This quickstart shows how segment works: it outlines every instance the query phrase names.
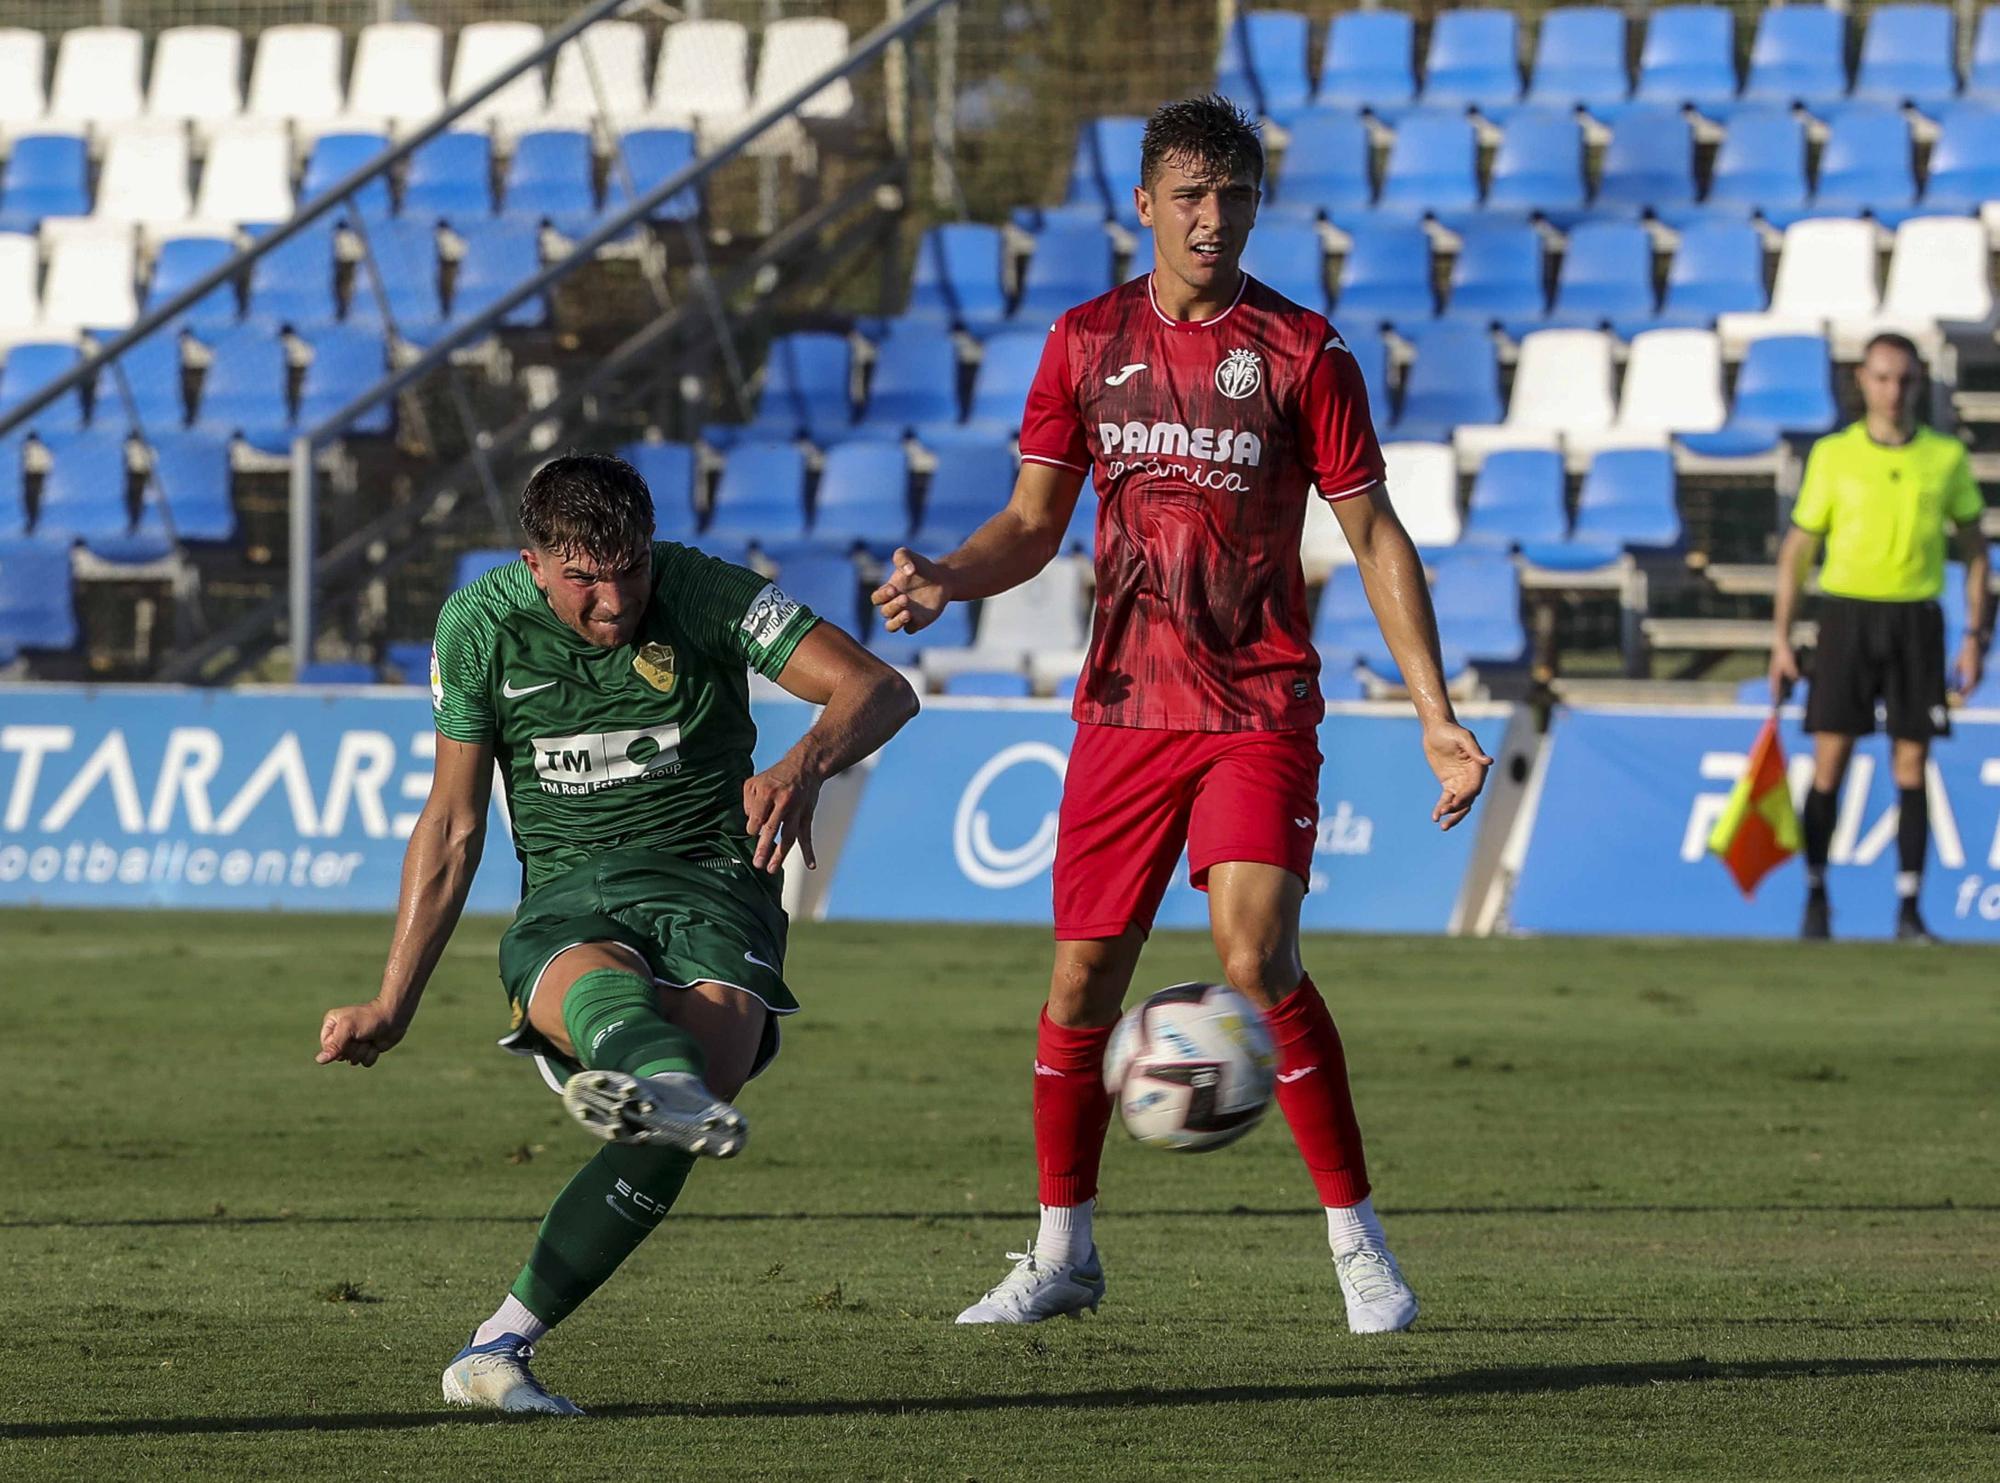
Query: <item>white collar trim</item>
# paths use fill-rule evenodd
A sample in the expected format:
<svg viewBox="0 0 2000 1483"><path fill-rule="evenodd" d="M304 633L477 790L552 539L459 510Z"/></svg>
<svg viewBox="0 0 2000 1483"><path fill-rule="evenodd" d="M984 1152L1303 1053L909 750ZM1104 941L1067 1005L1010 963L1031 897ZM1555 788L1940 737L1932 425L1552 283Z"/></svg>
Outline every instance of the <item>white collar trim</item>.
<svg viewBox="0 0 2000 1483"><path fill-rule="evenodd" d="M1231 314L1242 298L1250 280L1249 275L1239 270L1239 288L1227 308L1217 315L1205 320L1185 321L1175 320L1164 314L1157 303L1153 272L1147 275L1147 287L1149 303L1161 321L1176 329L1201 328L1219 324Z"/></svg>

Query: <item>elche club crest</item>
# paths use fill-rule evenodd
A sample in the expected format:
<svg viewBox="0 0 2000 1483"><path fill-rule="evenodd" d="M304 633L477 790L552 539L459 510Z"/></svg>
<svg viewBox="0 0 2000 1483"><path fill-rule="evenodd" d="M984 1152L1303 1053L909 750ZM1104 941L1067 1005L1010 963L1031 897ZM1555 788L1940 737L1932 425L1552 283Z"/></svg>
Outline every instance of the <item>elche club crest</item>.
<svg viewBox="0 0 2000 1483"><path fill-rule="evenodd" d="M1217 368L1215 378L1217 389L1226 397L1236 400L1248 398L1261 389L1262 375L1259 355L1246 348L1239 348L1229 352Z"/></svg>
<svg viewBox="0 0 2000 1483"><path fill-rule="evenodd" d="M650 686L663 693L671 693L675 686L677 677L676 655L672 646L657 642L646 642L638 651L633 660L633 668Z"/></svg>

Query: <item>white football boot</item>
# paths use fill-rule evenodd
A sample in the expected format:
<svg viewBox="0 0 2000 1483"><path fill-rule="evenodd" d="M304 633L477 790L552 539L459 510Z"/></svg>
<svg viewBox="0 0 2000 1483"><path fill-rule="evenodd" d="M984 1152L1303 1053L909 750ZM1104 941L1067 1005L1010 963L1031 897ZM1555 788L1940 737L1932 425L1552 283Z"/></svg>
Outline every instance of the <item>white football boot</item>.
<svg viewBox="0 0 2000 1483"><path fill-rule="evenodd" d="M1333 1258L1346 1306L1350 1331L1359 1334L1394 1332L1406 1329L1418 1318L1418 1300L1402 1275L1394 1258L1384 1247L1370 1244L1353 1248Z"/></svg>
<svg viewBox="0 0 2000 1483"><path fill-rule="evenodd" d="M741 1151L747 1137L747 1121L731 1104L716 1097L695 1074L671 1071L643 1078L615 1070L586 1070L570 1077L563 1090L563 1104L570 1114L588 1130L604 1140L630 1144L661 1144L694 1154L726 1159Z"/></svg>
<svg viewBox="0 0 2000 1483"><path fill-rule="evenodd" d="M513 1414L537 1414L576 1417L586 1414L568 1399L548 1393L527 1366L534 1353L532 1345L517 1335L510 1334L482 1345L468 1344L447 1367L442 1378L442 1396L450 1404L496 1410Z"/></svg>
<svg viewBox="0 0 2000 1483"><path fill-rule="evenodd" d="M1025 1324L1065 1315L1073 1317L1086 1309L1095 1312L1106 1288L1101 1261L1095 1245L1082 1263L1043 1263L1036 1258L1031 1241L1028 1252L1007 1254L1016 1264L1006 1277L980 1300L957 1316L957 1324Z"/></svg>

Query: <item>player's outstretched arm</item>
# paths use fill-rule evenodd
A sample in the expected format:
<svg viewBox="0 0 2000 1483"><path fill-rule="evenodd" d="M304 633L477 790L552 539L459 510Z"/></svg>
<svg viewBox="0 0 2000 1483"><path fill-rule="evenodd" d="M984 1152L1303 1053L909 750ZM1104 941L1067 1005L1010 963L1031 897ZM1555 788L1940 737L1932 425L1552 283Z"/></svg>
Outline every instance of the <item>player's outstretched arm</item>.
<svg viewBox="0 0 2000 1483"><path fill-rule="evenodd" d="M403 1038L415 1013L423 991L462 912L482 851L494 760L490 745L460 742L438 735L432 788L406 847L394 935L378 996L366 1003L331 1009L323 1018L317 1062L325 1064L341 1061L368 1067Z"/></svg>
<svg viewBox="0 0 2000 1483"><path fill-rule="evenodd" d="M804 636L776 679L792 695L822 707L820 717L778 763L744 783L746 830L757 839L753 867L776 874L795 843L808 868L816 868L811 825L823 782L878 750L919 711L919 699L907 680L836 627L822 621Z"/></svg>
<svg viewBox="0 0 2000 1483"><path fill-rule="evenodd" d="M1467 817L1492 763L1470 731L1458 724L1446 689L1435 617L1420 557L1379 482L1363 493L1336 501L1333 507L1355 556L1373 612L1424 727L1423 742L1427 761L1441 783L1441 795L1430 817L1446 830Z"/></svg>
<svg viewBox="0 0 2000 1483"><path fill-rule="evenodd" d="M917 632L936 619L948 602L988 597L1026 582L1042 570L1057 555L1085 477L1079 469L1025 460L1008 505L982 525L963 545L946 557L931 559L903 547L895 550L889 577L871 596L889 631Z"/></svg>

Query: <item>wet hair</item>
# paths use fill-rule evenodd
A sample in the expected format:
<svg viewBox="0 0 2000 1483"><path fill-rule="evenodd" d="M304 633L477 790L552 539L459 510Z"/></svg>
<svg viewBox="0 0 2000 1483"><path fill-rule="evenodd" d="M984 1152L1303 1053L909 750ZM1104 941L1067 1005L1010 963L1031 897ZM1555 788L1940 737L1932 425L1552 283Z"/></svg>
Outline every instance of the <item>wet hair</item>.
<svg viewBox="0 0 2000 1483"><path fill-rule="evenodd" d="M1921 373L1925 367L1919 348L1908 336L1894 332L1884 332L1874 335L1864 346L1862 357L1863 361L1877 347L1889 347L1903 352L1911 358Z"/></svg>
<svg viewBox="0 0 2000 1483"><path fill-rule="evenodd" d="M1207 95L1166 103L1151 115L1141 139L1140 183L1149 190L1167 163L1178 163L1200 178L1229 178L1245 172L1261 188L1265 169L1264 153L1256 127L1246 112L1221 96Z"/></svg>
<svg viewBox="0 0 2000 1483"><path fill-rule="evenodd" d="M524 534L535 547L567 560L581 555L606 564L631 560L649 548L654 532L654 506L648 486L636 469L618 457L595 454L565 454L542 465L529 480L521 499L520 520Z"/></svg>

